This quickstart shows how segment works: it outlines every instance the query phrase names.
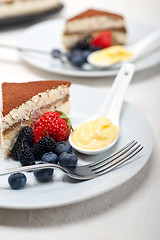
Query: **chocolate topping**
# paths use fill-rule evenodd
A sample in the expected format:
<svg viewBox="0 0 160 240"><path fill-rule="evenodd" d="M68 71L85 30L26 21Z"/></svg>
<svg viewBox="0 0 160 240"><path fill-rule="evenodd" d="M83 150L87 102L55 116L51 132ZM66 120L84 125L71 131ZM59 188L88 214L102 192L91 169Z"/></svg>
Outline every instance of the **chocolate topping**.
<svg viewBox="0 0 160 240"><path fill-rule="evenodd" d="M3 116L5 116L13 109L19 106L23 103L24 103L39 93L41 93L51 89L56 88L61 85L66 85L69 87L71 83L67 81L54 81L50 80L52 81L38 81L22 83L8 83L6 82L2 83L2 93L3 107L2 112Z"/></svg>
<svg viewBox="0 0 160 240"><path fill-rule="evenodd" d="M104 11L97 10L93 9L88 9L88 10L82 13L71 18L67 20L67 22L72 21L74 20L83 18L88 17L98 16L105 15L118 18L121 19L123 19L123 16L116 14Z"/></svg>

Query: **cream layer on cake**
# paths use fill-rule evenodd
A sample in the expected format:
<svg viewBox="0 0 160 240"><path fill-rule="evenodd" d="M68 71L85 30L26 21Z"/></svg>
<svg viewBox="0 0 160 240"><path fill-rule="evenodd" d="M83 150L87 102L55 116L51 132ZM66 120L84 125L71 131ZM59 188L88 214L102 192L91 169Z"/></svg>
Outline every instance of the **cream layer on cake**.
<svg viewBox="0 0 160 240"><path fill-rule="evenodd" d="M51 9L55 7L55 8L58 7L59 3L59 1L57 0L5 0L0 0L0 19L2 18L6 18L11 17L23 15L35 13L37 13Z"/></svg>
<svg viewBox="0 0 160 240"><path fill-rule="evenodd" d="M67 20L65 24L63 33L62 37L62 41L63 45L67 48L70 48L74 46L78 41L87 36L89 36L93 37L100 33L102 31L106 30L110 30L112 33L112 40L114 45L117 44L122 44L122 45L126 44L127 37L125 25L125 21L123 17L119 15L97 10L91 9L88 10L72 18Z"/></svg>
<svg viewBox="0 0 160 240"><path fill-rule="evenodd" d="M2 117L1 126L2 144L2 148L5 155L9 155L10 152L17 138L17 136L22 127L23 127L29 124L30 113L31 113L32 121L32 127L34 127L36 123L43 114L49 111L59 110L64 112L64 113L68 115L70 111L69 92L69 86L67 85L61 85L56 88L54 88L50 90L46 90L45 92L41 92L19 106L13 109L7 114L4 117L2 113ZM2 103L2 110L3 108L3 101Z"/></svg>
<svg viewBox="0 0 160 240"><path fill-rule="evenodd" d="M100 15L100 16L87 17L79 19L71 20L73 21L68 21L65 26L64 31L65 34L80 33L85 33L89 31L93 31L94 32L107 29L117 29L124 28L124 19L122 18L116 18L116 19L110 16L105 15L103 16Z"/></svg>

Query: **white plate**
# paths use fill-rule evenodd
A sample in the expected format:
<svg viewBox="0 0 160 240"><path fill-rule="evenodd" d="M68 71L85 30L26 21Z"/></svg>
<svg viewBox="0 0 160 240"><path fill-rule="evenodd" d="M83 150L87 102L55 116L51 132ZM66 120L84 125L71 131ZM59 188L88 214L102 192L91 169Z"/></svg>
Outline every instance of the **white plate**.
<svg viewBox="0 0 160 240"><path fill-rule="evenodd" d="M64 25L64 20L56 19L58 20L52 20L37 24L31 27L25 31L18 42L18 46L29 48L45 50L49 51L55 48L63 49L61 42L61 37ZM43 70L50 72L66 75L82 77L97 77L112 76L117 74L118 70L119 69L98 70L91 68L87 63L86 70L82 70L74 68L70 68L65 66L58 60L51 59L51 57L43 55L25 53L21 52L21 56L23 60L32 65ZM132 21L127 21L128 37L128 44L134 43L138 41L152 32L154 28L141 23L136 22ZM146 55L146 57L136 62L136 72L153 66L160 62L160 49L155 51L150 55Z"/></svg>
<svg viewBox="0 0 160 240"><path fill-rule="evenodd" d="M128 164L127 164L116 170L107 174L88 181L80 182L71 179L67 177L62 173L58 171L55 171L53 182L45 183L38 183L31 172L26 174L28 179L26 187L21 190L12 190L9 186L7 180L9 176L2 176L0 180L0 207L19 209L31 209L62 206L88 199L108 191L116 187L125 182L135 175L139 171L140 171L149 158L153 147L153 134L152 129L145 117L133 107L129 103L125 102L123 106L120 121L120 126L121 130L119 139L115 146L106 153L95 156L83 156L79 154L80 159L78 163L87 163L101 159L117 150L130 141L134 139L138 141L144 146L144 150ZM106 93L86 87L78 85L72 85L71 90L71 106L72 104L71 118L73 125L81 122L97 111L106 97ZM14 167L20 164L15 161L3 159L2 151L0 148L0 168Z"/></svg>

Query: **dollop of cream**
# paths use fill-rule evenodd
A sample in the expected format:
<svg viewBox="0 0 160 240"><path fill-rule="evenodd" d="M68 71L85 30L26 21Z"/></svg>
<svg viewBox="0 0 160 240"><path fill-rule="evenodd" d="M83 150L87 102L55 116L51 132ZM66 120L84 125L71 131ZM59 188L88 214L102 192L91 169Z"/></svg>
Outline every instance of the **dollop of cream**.
<svg viewBox="0 0 160 240"><path fill-rule="evenodd" d="M119 127L114 125L111 121L110 119L102 117L103 118L98 118L98 119L86 122L80 125L72 132L71 137L72 142L77 146L84 149L90 150L94 150L102 148L107 146L111 144L118 136L120 129Z"/></svg>
<svg viewBox="0 0 160 240"><path fill-rule="evenodd" d="M132 52L127 50L125 47L119 45L115 45L117 46L114 46L107 48L101 50L96 52L95 53L93 57L93 61L97 62L98 63L108 63L113 64L120 61L126 60L132 57L133 55L133 53Z"/></svg>

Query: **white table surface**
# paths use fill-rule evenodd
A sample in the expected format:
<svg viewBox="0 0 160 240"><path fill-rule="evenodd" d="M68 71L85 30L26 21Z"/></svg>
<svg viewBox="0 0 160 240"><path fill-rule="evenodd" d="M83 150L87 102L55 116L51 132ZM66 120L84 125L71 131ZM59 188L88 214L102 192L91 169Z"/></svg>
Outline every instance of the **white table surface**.
<svg viewBox="0 0 160 240"><path fill-rule="evenodd" d="M68 206L50 209L38 210L14 210L0 209L0 240L17 239L31 240L34 239L70 239L83 240L87 239L110 240L160 240L160 141L160 63L152 68L136 73L126 95L126 100L136 107L146 116L153 128L155 141L152 156L146 165L137 175L127 182L119 187L105 194L99 196L95 198ZM95 1L83 0L79 1L69 0L63 0L65 7L63 11L55 17L68 17L85 9L92 7L115 11L121 13L127 17L156 27L160 27L160 1L156 0L136 0L132 1L126 0L113 1L103 0ZM74 84L83 84L94 88L106 90L110 90L114 77L92 79L94 80L62 76L45 72L34 68L21 61L17 52L0 49L0 77L1 81L18 80L35 80L44 79L69 80ZM0 42L11 44L16 44L16 42L23 32L30 24L10 30L0 30Z"/></svg>

